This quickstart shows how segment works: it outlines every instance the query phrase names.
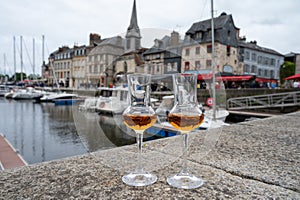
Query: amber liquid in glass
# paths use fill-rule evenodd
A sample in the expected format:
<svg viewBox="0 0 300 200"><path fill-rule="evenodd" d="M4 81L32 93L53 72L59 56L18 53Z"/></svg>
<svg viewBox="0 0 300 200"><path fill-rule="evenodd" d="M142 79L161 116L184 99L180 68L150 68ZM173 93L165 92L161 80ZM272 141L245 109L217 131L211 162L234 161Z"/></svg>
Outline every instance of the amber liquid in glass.
<svg viewBox="0 0 300 200"><path fill-rule="evenodd" d="M203 114L199 115L191 115L173 114L169 114L168 119L170 124L183 133L187 133L192 130L200 126L201 124L204 120L204 116Z"/></svg>
<svg viewBox="0 0 300 200"><path fill-rule="evenodd" d="M124 114L123 116L124 122L128 127L134 130L144 130L152 126L156 121L156 115L140 115Z"/></svg>

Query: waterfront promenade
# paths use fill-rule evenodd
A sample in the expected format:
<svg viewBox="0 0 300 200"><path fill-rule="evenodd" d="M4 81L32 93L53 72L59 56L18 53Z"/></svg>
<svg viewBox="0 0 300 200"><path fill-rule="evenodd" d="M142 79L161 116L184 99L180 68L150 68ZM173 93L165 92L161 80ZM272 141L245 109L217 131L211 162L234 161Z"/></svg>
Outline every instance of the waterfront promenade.
<svg viewBox="0 0 300 200"><path fill-rule="evenodd" d="M147 160L146 169L153 169L158 176L158 180L155 184L145 187L131 187L122 183L121 176L134 167L136 161L135 159L136 145L126 146L65 159L27 166L11 170L0 171L0 199L300 199L300 112L272 117L256 121L246 122L207 131L201 131L191 134L190 138L191 143L188 160L189 170L205 179L205 183L201 188L190 190L177 189L169 186L166 182L166 178L169 174L178 172L180 168L180 157L181 151L180 144L182 137L173 137L145 143L145 156Z"/></svg>

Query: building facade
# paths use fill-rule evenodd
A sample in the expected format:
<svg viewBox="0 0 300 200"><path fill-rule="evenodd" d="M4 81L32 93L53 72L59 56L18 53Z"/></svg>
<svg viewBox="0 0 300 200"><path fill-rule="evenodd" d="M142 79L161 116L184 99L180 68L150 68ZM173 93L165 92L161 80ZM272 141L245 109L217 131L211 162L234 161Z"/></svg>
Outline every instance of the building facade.
<svg viewBox="0 0 300 200"><path fill-rule="evenodd" d="M86 79L88 84L94 87L106 87L113 83L113 76L115 72L115 63L116 59L124 53L124 42L123 37L118 36L110 38L104 39L95 47L91 50L87 56L87 68Z"/></svg>
<svg viewBox="0 0 300 200"><path fill-rule="evenodd" d="M213 64L212 61L212 36L211 19L201 21L193 24L189 30L186 33L182 50L181 72L189 70L193 70L212 69ZM238 62L238 47L239 29L235 27L233 19L231 15L227 15L226 13L222 13L219 17L214 18L214 50L215 56L214 60L217 71L222 72L227 72L239 74L242 70Z"/></svg>
<svg viewBox="0 0 300 200"><path fill-rule="evenodd" d="M74 46L73 51L72 63L71 78L69 83L69 87L80 88L78 87L83 87L86 83L85 76L86 78L86 64L88 49L85 45L81 46Z"/></svg>
<svg viewBox="0 0 300 200"><path fill-rule="evenodd" d="M243 67L243 73L246 74L251 74L256 75L257 78L261 78L262 81L266 82L274 80L279 80L280 74L280 67L284 62L284 56L281 54L271 49L266 48L258 46L256 41L248 42L245 41L245 39L242 39L239 44L239 48L240 62L242 63Z"/></svg>
<svg viewBox="0 0 300 200"><path fill-rule="evenodd" d="M143 54L145 62L145 73L154 74L152 75L167 74L176 73L180 72L181 64L181 58L182 40L180 40L179 33L174 31L173 31L170 36L165 36L161 39L155 39L154 41L154 45Z"/></svg>
<svg viewBox="0 0 300 200"><path fill-rule="evenodd" d="M49 61L49 69L48 84L53 86L59 84L60 86L67 87L69 86L69 81L71 77L72 61L73 53L73 49L70 48L66 46L62 46L64 47L57 48L59 49L50 54Z"/></svg>

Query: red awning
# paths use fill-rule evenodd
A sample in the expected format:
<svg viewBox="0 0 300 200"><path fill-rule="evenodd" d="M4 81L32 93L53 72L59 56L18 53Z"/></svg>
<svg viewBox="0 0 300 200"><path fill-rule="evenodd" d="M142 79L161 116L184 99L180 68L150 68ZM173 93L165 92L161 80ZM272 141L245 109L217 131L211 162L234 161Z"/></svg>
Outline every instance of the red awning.
<svg viewBox="0 0 300 200"><path fill-rule="evenodd" d="M264 83L271 82L278 82L278 80L274 79L260 78L256 78L255 81L258 82L266 82Z"/></svg>
<svg viewBox="0 0 300 200"><path fill-rule="evenodd" d="M220 77L220 76L216 78L217 80L228 81L248 81L252 78L254 77L250 75L248 76L224 76Z"/></svg>
<svg viewBox="0 0 300 200"><path fill-rule="evenodd" d="M290 76L284 79L287 80L291 80L300 79L300 74L295 74L297 75Z"/></svg>
<svg viewBox="0 0 300 200"><path fill-rule="evenodd" d="M212 78L212 74L211 73L209 74L198 74L198 80L210 80Z"/></svg>

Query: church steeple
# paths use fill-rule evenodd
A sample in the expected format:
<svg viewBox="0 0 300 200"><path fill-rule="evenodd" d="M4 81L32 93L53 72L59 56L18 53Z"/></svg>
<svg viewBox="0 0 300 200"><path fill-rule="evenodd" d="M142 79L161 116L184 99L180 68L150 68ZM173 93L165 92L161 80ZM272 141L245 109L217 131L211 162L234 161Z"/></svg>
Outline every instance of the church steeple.
<svg viewBox="0 0 300 200"><path fill-rule="evenodd" d="M137 17L136 6L136 1L134 0L134 2L132 12L130 23L129 28L128 26L128 30L133 29L137 29L137 30L139 29L137 21Z"/></svg>
<svg viewBox="0 0 300 200"><path fill-rule="evenodd" d="M132 13L131 15L130 24L127 30L126 37L126 44L125 48L127 52L137 50L141 48L141 37L140 30L138 26L137 19L136 5L136 1L134 0L133 5Z"/></svg>

